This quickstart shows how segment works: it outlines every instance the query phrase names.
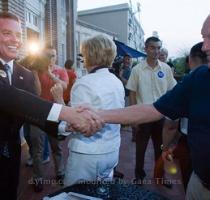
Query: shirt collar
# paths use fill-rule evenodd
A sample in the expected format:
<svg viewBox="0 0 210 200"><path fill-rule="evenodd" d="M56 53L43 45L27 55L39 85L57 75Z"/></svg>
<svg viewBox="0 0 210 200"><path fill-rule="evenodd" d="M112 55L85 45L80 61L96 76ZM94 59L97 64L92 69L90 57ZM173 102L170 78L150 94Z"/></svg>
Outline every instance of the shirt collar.
<svg viewBox="0 0 210 200"><path fill-rule="evenodd" d="M159 60L157 60L157 64L154 69L149 66L149 64L148 64L146 59L144 60L145 64L143 65L143 69L150 68L148 69L153 69L154 71L157 70L161 68L161 64Z"/></svg>
<svg viewBox="0 0 210 200"><path fill-rule="evenodd" d="M5 62L4 60L0 58L0 60L4 66L6 63L10 68L10 72L12 75L13 71L13 68L14 60L8 61L10 62Z"/></svg>
<svg viewBox="0 0 210 200"><path fill-rule="evenodd" d="M94 73L96 73L98 71L103 71L107 70L105 71L108 71L108 66L99 66L92 68L89 72L89 74ZM105 70L104 70L104 69L105 69Z"/></svg>

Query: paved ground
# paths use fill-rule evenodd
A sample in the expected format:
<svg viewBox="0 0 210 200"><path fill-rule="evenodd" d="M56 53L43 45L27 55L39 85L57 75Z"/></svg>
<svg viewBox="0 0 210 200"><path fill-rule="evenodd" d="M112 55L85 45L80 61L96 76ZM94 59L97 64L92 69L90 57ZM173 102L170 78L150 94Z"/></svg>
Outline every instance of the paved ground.
<svg viewBox="0 0 210 200"><path fill-rule="evenodd" d="M48 164L44 165L45 175L45 180L44 191L40 193L36 193L34 192L31 184L32 168L28 167L25 167L25 162L28 156L27 149L27 145L22 145L22 154L21 173L18 200L39 200L43 197L61 188L61 187L57 185L56 181L54 179L54 166L52 161ZM174 183L172 189L168 189L163 186L158 186L153 183L153 173L154 159L152 143L150 142L148 146L147 151L145 157L145 169L147 174L146 179L144 186L145 187L153 191L155 191L167 197L171 200L184 200L184 192L182 184L181 185L179 166L178 168L178 163L173 163L177 169L177 173L175 175L167 174L166 175L169 180ZM122 139L119 164L117 168L119 172L120 171L124 173L126 181L131 182L134 178L135 156L135 143L131 142L131 129L128 127L123 128L121 133ZM67 140L63 142L64 151L65 159L67 156ZM172 167L168 163L165 167L166 169Z"/></svg>

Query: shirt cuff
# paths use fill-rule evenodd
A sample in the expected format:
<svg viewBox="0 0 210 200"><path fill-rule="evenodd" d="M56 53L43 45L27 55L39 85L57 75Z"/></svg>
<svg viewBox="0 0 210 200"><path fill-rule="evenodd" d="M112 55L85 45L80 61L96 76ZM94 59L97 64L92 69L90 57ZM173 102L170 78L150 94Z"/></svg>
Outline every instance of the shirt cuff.
<svg viewBox="0 0 210 200"><path fill-rule="evenodd" d="M63 121L59 124L58 129L58 135L60 135L67 136L71 134L71 132L66 132L66 128L67 122Z"/></svg>
<svg viewBox="0 0 210 200"><path fill-rule="evenodd" d="M62 105L61 104L53 103L53 105L47 118L48 121L58 122L59 120L58 121L59 117L62 107Z"/></svg>
<svg viewBox="0 0 210 200"><path fill-rule="evenodd" d="M65 132L66 124L68 124L64 121L63 121L59 124L58 129L58 134L62 134L61 133Z"/></svg>

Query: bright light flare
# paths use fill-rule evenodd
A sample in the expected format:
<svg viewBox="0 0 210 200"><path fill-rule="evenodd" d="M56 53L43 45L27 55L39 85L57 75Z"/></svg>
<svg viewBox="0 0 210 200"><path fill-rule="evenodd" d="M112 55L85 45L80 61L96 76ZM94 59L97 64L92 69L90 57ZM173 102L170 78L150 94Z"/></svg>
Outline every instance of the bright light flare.
<svg viewBox="0 0 210 200"><path fill-rule="evenodd" d="M37 54L41 48L38 42L32 41L28 43L28 47L30 55L31 54Z"/></svg>

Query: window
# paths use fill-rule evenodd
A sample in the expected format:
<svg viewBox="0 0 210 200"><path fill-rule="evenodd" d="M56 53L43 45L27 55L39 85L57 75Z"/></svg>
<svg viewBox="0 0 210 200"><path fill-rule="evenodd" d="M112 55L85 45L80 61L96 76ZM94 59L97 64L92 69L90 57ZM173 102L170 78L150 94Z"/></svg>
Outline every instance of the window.
<svg viewBox="0 0 210 200"><path fill-rule="evenodd" d="M132 40L133 35L131 34L133 33L129 33L128 40Z"/></svg>
<svg viewBox="0 0 210 200"><path fill-rule="evenodd" d="M61 6L63 10L65 7L65 0L61 0Z"/></svg>
<svg viewBox="0 0 210 200"><path fill-rule="evenodd" d="M66 61L65 60L65 45L63 44L61 44L61 54L62 52L61 56L62 58L62 62Z"/></svg>
<svg viewBox="0 0 210 200"><path fill-rule="evenodd" d="M33 25L38 26L38 17L34 15L33 16Z"/></svg>
<svg viewBox="0 0 210 200"><path fill-rule="evenodd" d="M128 23L131 28L132 25L132 20L133 19L129 18L129 22Z"/></svg>
<svg viewBox="0 0 210 200"><path fill-rule="evenodd" d="M31 14L32 13L28 12L28 20L30 24L31 22Z"/></svg>

